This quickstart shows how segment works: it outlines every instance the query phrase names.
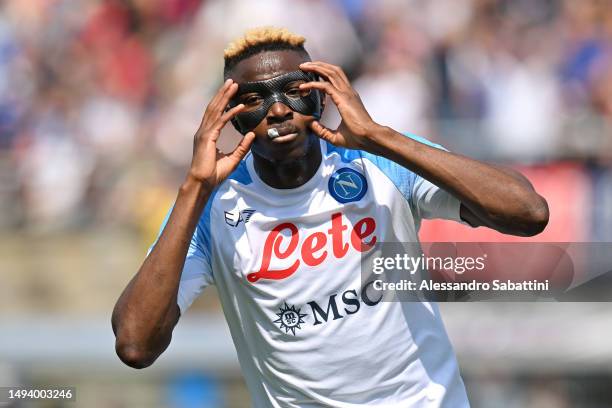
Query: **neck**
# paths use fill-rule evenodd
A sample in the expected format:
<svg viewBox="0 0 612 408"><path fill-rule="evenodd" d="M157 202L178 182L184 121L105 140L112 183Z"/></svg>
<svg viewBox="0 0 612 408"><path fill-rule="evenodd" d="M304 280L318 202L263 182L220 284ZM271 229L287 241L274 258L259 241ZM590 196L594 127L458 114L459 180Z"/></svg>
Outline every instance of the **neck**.
<svg viewBox="0 0 612 408"><path fill-rule="evenodd" d="M320 145L317 138L309 147L306 154L301 158L282 161L271 161L253 153L254 169L262 181L273 188L282 189L287 189L296 188L304 184L314 176L318 169L322 159Z"/></svg>

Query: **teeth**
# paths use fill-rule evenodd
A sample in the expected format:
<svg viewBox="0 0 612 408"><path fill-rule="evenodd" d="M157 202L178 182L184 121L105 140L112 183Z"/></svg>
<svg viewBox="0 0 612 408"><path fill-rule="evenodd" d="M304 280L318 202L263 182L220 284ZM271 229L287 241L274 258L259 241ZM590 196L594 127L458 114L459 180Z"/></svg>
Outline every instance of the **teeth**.
<svg viewBox="0 0 612 408"><path fill-rule="evenodd" d="M274 128L272 128L267 131L268 137L272 139L276 138L280 136L278 130Z"/></svg>

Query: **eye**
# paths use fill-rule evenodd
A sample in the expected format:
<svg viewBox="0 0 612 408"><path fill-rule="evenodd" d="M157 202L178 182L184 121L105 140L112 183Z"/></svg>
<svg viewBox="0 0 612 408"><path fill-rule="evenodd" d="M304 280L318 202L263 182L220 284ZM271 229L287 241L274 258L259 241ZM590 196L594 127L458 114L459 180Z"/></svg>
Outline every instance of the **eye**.
<svg viewBox="0 0 612 408"><path fill-rule="evenodd" d="M303 90L299 88L299 84L300 85L306 82L303 81L298 81L300 82L296 82L289 84L284 92L287 97L289 98L296 99L308 96L310 94L310 90L306 89L307 90Z"/></svg>
<svg viewBox="0 0 612 408"><path fill-rule="evenodd" d="M242 103L247 107L251 107L256 106L262 103L263 99L260 95L254 94L249 94L241 96L240 101Z"/></svg>

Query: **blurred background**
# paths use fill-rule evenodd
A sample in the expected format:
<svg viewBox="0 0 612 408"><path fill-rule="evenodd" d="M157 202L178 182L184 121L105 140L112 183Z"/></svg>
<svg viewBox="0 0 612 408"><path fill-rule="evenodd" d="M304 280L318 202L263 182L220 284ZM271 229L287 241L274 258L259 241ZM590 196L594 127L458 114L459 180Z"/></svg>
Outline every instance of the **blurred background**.
<svg viewBox="0 0 612 408"><path fill-rule="evenodd" d="M184 177L191 158L192 140L207 102L222 83L223 47L247 28L263 25L285 26L307 38L306 46L313 57L343 66L375 120L399 130L422 135L458 153L519 168L548 200L552 217L546 232L530 240L562 242L612 241L612 2L608 0L259 0L1 0L0 5L0 341L0 385L77 386L77 402L11 405L57 407L248 407L248 397L214 290L209 288L179 323L172 345L153 367L140 372L124 367L115 356L109 318L114 302L141 262ZM612 407L612 312L606 303L458 303L440 305L474 407ZM425 222L421 231L422 241L510 241L518 239L446 222ZM332 127L339 119L331 107L322 121ZM238 138L230 129L222 138L228 149Z"/></svg>

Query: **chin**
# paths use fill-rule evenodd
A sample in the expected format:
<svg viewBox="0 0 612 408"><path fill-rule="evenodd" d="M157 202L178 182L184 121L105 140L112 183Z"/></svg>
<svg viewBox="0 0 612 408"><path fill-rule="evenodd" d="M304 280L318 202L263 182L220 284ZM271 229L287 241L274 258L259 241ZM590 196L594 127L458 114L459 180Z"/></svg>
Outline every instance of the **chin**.
<svg viewBox="0 0 612 408"><path fill-rule="evenodd" d="M306 156L312 148L313 144L318 138L308 134L300 134L297 138L287 143L279 143L269 142L263 149L259 145L253 152L269 161L282 163L294 161L302 158Z"/></svg>
<svg viewBox="0 0 612 408"><path fill-rule="evenodd" d="M294 162L303 158L307 155L308 149L303 146L298 146L290 148L284 149L280 149L268 155L270 161L278 163L289 163Z"/></svg>

